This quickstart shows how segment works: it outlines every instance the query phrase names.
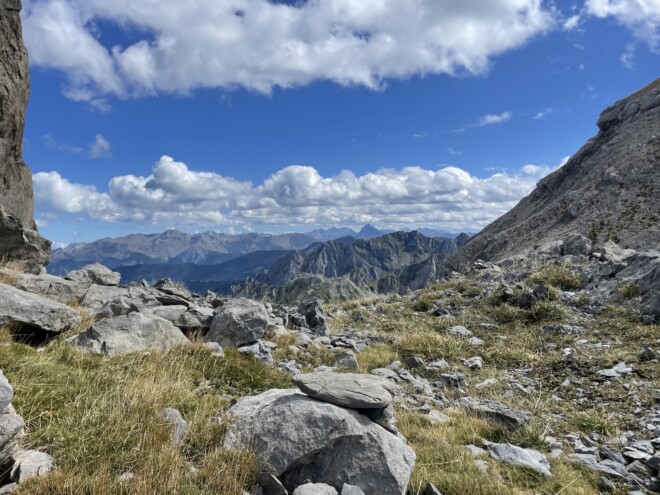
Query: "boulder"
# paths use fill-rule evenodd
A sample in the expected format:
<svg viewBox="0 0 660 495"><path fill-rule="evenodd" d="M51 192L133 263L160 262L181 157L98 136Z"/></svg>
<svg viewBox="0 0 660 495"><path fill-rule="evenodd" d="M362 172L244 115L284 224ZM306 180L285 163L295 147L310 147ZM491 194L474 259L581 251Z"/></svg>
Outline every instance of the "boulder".
<svg viewBox="0 0 660 495"><path fill-rule="evenodd" d="M0 325L17 325L22 328L43 330L48 332L59 333L75 327L82 323L82 318L78 312L65 305L39 295L29 293L4 284L0 284Z"/></svg>
<svg viewBox="0 0 660 495"><path fill-rule="evenodd" d="M575 234L568 237L564 239L563 246L563 255L580 255L587 256L591 254L592 250L592 244L590 240L583 236L579 234Z"/></svg>
<svg viewBox="0 0 660 495"><path fill-rule="evenodd" d="M355 353L351 350L347 350L336 355L335 358L336 366L341 369L350 370L355 370L359 368L359 364L355 356Z"/></svg>
<svg viewBox="0 0 660 495"><path fill-rule="evenodd" d="M396 387L392 382L374 375L366 375L345 373L315 372L316 373L300 374L293 377L292 381L299 389L310 397L343 407L358 409L381 409L390 405L393 399L392 394L396 392Z"/></svg>
<svg viewBox="0 0 660 495"><path fill-rule="evenodd" d="M326 325L326 318L324 314L321 302L319 299L315 299L302 304L298 307L298 311L305 319L307 327L311 329L324 328Z"/></svg>
<svg viewBox="0 0 660 495"><path fill-rule="evenodd" d="M79 283L44 273L39 275L27 274L22 274L17 277L14 286L22 290L35 294L44 295L62 301L79 301L82 299L89 288L89 285Z"/></svg>
<svg viewBox="0 0 660 495"><path fill-rule="evenodd" d="M635 250L629 249L624 249L617 245L614 241L609 240L600 248L601 254L601 260L605 261L609 261L615 263L619 263L629 256L635 253Z"/></svg>
<svg viewBox="0 0 660 495"><path fill-rule="evenodd" d="M229 347L238 347L256 342L263 337L269 322L267 313L263 304L247 299L241 298L228 300L218 311L213 318L210 329L206 337L206 341L214 341Z"/></svg>
<svg viewBox="0 0 660 495"><path fill-rule="evenodd" d="M264 342L260 341L249 345L243 346L238 348L238 351L242 354L248 354L253 356L257 360L261 362L270 367L274 366L274 361L272 355L271 349Z"/></svg>
<svg viewBox="0 0 660 495"><path fill-rule="evenodd" d="M188 341L181 331L170 322L156 316L139 313L130 313L129 315L103 320L96 323L88 329L74 337L67 339L66 343L85 352L112 356L121 355L146 349L165 350L174 346L184 344Z"/></svg>
<svg viewBox="0 0 660 495"><path fill-rule="evenodd" d="M89 310L94 315L97 320L105 318L110 318L129 314L136 311L143 312L161 305L153 293L152 289L137 287L123 287L92 285L87 291L81 301L81 304Z"/></svg>
<svg viewBox="0 0 660 495"><path fill-rule="evenodd" d="M98 263L95 263L84 266L83 268L69 272L64 278L68 280L90 285L95 284L106 286L114 286L118 285L121 279L121 274L117 272L114 272L108 268Z"/></svg>
<svg viewBox="0 0 660 495"><path fill-rule="evenodd" d="M287 489L292 490L304 483L325 483L339 490L347 483L357 486L367 495L401 495L405 494L415 459L415 454L402 438L387 431L356 411L313 399L297 391L273 389L256 396L241 398L227 413L231 425L225 438L224 447L229 449L244 448L252 449L261 465L280 478Z"/></svg>

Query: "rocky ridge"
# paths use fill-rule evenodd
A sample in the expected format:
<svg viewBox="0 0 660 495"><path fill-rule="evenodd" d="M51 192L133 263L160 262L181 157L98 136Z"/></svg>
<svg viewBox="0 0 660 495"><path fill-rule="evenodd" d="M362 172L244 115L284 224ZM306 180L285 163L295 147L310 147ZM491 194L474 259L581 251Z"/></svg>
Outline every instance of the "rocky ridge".
<svg viewBox="0 0 660 495"><path fill-rule="evenodd" d="M561 239L571 234L581 234L597 244L612 240L623 247L641 250L656 249L660 246L660 212L657 199L660 195L660 81L656 80L644 88L604 110L598 121L599 133L584 145L564 166L541 180L533 192L522 200L518 205L470 239L452 263L455 268L462 269L475 260L497 261L536 247L555 239Z"/></svg>

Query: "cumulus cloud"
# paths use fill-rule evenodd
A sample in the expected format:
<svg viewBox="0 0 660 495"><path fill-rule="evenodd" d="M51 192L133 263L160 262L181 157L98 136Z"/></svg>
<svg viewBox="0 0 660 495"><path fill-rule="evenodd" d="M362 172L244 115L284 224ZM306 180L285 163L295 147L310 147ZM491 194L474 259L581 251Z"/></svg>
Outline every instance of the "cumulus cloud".
<svg viewBox="0 0 660 495"><path fill-rule="evenodd" d="M64 71L67 78L65 93L71 99L90 102L97 108L107 109L106 96L126 97L162 93L187 93L197 88L230 88L238 86L267 94L274 87L290 88L321 80L379 89L387 78L401 79L416 75L482 73L487 70L493 57L521 46L554 26L557 13L539 0L479 0L444 2L433 0L313 0L291 4L266 0L198 0L191 2L176 0L24 0L24 34L33 65ZM110 47L104 45L99 26L106 23L129 34L125 43Z"/></svg>
<svg viewBox="0 0 660 495"><path fill-rule="evenodd" d="M456 129L455 132L460 133L464 132L468 129L500 124L504 123L510 120L513 116L513 112L509 111L505 111L499 114L486 114L480 117L476 123L467 125L463 127Z"/></svg>
<svg viewBox="0 0 660 495"><path fill-rule="evenodd" d="M112 178L105 193L92 185L74 184L56 172L42 172L34 174L35 200L40 216L50 216L74 214L102 222L124 221L149 223L161 226L220 226L244 229L259 225L283 226L318 225L342 225L372 223L395 226L428 224L450 229L479 229L514 206L521 198L532 190L539 178L551 171L551 167L527 165L517 174L500 172L485 178L476 177L458 167L448 166L435 170L413 167L385 169L359 176L348 170L332 177L323 177L314 167L294 165L281 169L257 185L212 172L196 171L168 156L163 156L154 166L150 176L125 175Z"/></svg>
<svg viewBox="0 0 660 495"><path fill-rule="evenodd" d="M656 52L660 50L660 0L587 0L585 6L586 13L599 18L613 17L616 21L632 31L637 40L648 45L650 49ZM631 51L628 47L626 53Z"/></svg>

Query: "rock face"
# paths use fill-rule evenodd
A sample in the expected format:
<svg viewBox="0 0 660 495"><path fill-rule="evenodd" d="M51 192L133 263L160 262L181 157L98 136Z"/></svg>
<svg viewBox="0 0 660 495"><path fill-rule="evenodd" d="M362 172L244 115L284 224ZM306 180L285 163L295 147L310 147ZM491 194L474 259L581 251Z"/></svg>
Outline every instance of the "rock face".
<svg viewBox="0 0 660 495"><path fill-rule="evenodd" d="M141 350L152 349L164 350L176 345L184 344L188 341L181 331L170 322L164 319L151 315L134 312L128 315L104 320L98 322L88 329L74 337L67 339L66 343L86 352L111 356L121 355Z"/></svg>
<svg viewBox="0 0 660 495"><path fill-rule="evenodd" d="M455 268L461 269L477 259L488 260L502 259L551 240L562 239L572 234L581 234L599 245L612 238L624 248L655 249L660 245L660 222L658 217L657 200L660 193L660 78L636 93L620 101L603 111L598 121L599 133L585 144L563 167L541 180L534 191L509 212L492 223L467 242L459 254L451 261ZM569 247L584 252L588 247L583 243L577 247L572 243Z"/></svg>
<svg viewBox="0 0 660 495"><path fill-rule="evenodd" d="M42 296L26 292L4 284L0 284L0 325L8 324L42 330L47 332L60 333L81 324L82 320L80 314L67 306Z"/></svg>
<svg viewBox="0 0 660 495"><path fill-rule="evenodd" d="M414 465L415 454L403 439L389 432L355 410L340 407L313 399L297 391L274 389L256 396L241 398L227 413L232 423L225 439L225 448L251 448L255 453L261 465L280 478L287 489L292 491L297 487L306 483L325 483L340 491L345 482L358 487L367 495L403 495L406 491L408 482Z"/></svg>
<svg viewBox="0 0 660 495"><path fill-rule="evenodd" d="M34 206L31 171L23 161L23 133L26 109L30 88L27 53L23 45L21 23L19 15L21 8L21 0L1 0L0 5L0 258L6 257L24 262L26 270L37 273L50 261L50 242L40 237L36 231L36 225L33 219Z"/></svg>

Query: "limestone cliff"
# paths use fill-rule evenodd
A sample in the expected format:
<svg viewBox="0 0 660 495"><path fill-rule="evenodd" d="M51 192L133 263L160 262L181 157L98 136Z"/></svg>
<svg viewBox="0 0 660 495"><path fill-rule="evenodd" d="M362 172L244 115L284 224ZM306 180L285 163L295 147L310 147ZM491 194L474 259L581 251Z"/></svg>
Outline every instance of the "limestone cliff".
<svg viewBox="0 0 660 495"><path fill-rule="evenodd" d="M455 267L461 269L471 262L479 259L495 261L519 253L528 248L575 233L589 237L597 246L611 239L628 249L657 249L660 245L660 78L644 88L604 110L598 121L599 133L585 144L563 167L541 180L533 192L526 197L514 208L469 240L452 262Z"/></svg>
<svg viewBox="0 0 660 495"><path fill-rule="evenodd" d="M23 133L26 108L29 96L30 85L27 53L22 40L22 32L20 16L21 4L20 0L0 0L0 258L17 259L24 262L27 271L37 272L50 261L50 242L40 237L36 230L34 219L34 204L31 172L23 160Z"/></svg>

